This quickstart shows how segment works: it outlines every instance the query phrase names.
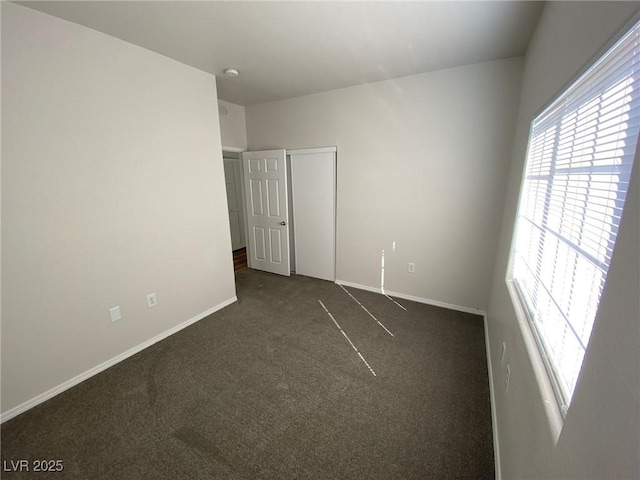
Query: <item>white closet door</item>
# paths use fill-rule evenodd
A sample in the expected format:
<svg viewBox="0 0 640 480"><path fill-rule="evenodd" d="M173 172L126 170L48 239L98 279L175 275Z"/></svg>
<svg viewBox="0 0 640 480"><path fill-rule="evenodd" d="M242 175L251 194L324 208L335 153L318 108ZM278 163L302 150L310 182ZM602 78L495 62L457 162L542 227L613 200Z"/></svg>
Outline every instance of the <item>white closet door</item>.
<svg viewBox="0 0 640 480"><path fill-rule="evenodd" d="M335 280L335 254L336 168L336 148L315 149L288 151L291 156L291 172L292 176L295 243L296 273L302 275L333 281Z"/></svg>

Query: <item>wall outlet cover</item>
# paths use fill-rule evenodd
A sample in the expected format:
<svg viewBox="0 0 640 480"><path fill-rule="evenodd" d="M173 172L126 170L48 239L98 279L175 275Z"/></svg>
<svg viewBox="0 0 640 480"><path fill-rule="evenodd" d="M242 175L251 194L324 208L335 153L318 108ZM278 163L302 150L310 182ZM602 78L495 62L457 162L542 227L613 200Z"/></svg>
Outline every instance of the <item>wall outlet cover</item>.
<svg viewBox="0 0 640 480"><path fill-rule="evenodd" d="M155 293L151 293L146 296L148 309L149 308L152 308L156 306L157 304L157 300L156 295Z"/></svg>
<svg viewBox="0 0 640 480"><path fill-rule="evenodd" d="M110 307L109 312L110 318L112 322L115 322L121 319L122 317L119 305L115 307L111 308Z"/></svg>

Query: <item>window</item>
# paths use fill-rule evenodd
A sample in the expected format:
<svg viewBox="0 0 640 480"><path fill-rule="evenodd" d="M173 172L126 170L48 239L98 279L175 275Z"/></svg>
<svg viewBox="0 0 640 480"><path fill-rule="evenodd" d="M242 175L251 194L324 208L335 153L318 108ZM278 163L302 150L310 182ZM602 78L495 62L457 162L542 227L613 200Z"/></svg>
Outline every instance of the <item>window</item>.
<svg viewBox="0 0 640 480"><path fill-rule="evenodd" d="M508 278L527 317L564 415L572 397L596 315L617 235L635 154L640 122L640 21L634 27L533 121L517 217Z"/></svg>

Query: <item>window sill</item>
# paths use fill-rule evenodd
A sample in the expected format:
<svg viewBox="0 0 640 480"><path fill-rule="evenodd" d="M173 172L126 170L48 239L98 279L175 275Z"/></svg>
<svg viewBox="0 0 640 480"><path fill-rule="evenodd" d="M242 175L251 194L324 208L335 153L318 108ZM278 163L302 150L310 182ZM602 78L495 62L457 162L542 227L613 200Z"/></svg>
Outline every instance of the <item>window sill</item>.
<svg viewBox="0 0 640 480"><path fill-rule="evenodd" d="M510 296L523 338L540 393L540 396L546 416L551 436L555 445L557 444L564 421L553 387L533 333L530 326L514 284L511 280L507 279L506 284Z"/></svg>

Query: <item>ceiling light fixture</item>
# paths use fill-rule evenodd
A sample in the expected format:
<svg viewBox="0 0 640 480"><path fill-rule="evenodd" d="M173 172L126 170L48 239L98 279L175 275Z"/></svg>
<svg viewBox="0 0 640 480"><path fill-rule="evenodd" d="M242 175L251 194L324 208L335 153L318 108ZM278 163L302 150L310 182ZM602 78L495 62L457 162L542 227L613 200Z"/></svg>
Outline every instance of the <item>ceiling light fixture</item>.
<svg viewBox="0 0 640 480"><path fill-rule="evenodd" d="M235 68L228 68L224 70L224 74L228 77L234 78L239 76L239 71Z"/></svg>

